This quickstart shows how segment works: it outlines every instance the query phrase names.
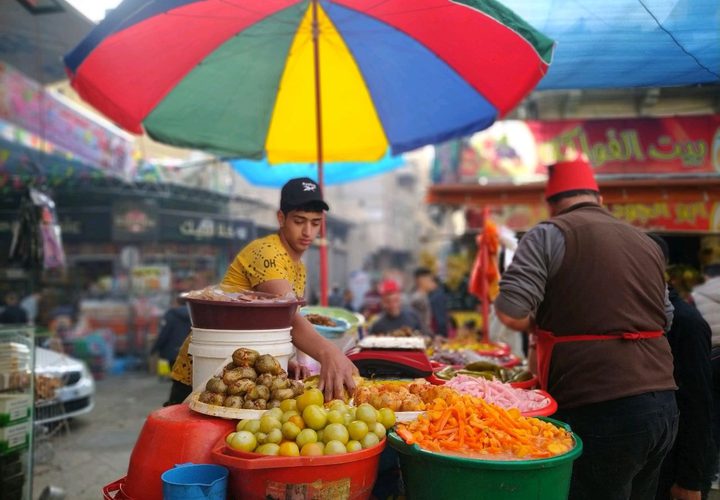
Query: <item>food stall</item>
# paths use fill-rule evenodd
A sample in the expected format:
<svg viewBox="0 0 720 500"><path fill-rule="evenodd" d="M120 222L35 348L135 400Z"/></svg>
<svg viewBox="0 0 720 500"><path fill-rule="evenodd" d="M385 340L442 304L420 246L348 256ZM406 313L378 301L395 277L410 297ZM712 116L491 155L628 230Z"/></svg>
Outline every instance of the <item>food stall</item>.
<svg viewBox="0 0 720 500"><path fill-rule="evenodd" d="M208 498L369 498L386 446L397 451L409 494L414 498L433 498L420 473L423 467L445 468L460 460L473 478L482 477L489 491L503 491L507 498L521 498L531 490L546 494L543 498L566 498L573 461L582 451L582 443L564 424L543 418L556 410L551 395L534 389L535 380L511 359L507 346L452 343L430 348L426 339L406 330L390 336L359 336L357 328L361 321L350 313L333 308L299 309L324 337L348 344L348 356L356 362L363 377L355 377L356 390L341 400L326 401L318 388L319 376L294 381L287 375L288 357L280 346L290 344L290 322L303 302L291 297L244 291L229 291L217 285L187 293L193 328L193 392L186 403L158 410L148 417L131 456L127 476L104 487L104 498L177 498L199 484ZM407 360L423 377L382 376L377 363L361 363L371 359L402 365ZM526 473L540 478L527 481Z"/></svg>

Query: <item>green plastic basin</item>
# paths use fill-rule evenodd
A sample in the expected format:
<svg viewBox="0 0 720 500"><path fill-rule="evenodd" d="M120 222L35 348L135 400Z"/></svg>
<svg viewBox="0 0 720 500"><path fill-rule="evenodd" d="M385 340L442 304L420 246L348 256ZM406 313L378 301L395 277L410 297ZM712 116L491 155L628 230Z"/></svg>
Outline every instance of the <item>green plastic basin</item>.
<svg viewBox="0 0 720 500"><path fill-rule="evenodd" d="M570 451L562 455L546 459L513 461L496 461L445 455L423 450L417 445L408 445L393 431L388 434L388 444L400 453L400 461L406 494L408 500L438 499L442 498L484 500L565 500L568 496L573 463L581 454L583 445L581 439L575 435L575 447ZM548 418L541 418L560 427L570 430L567 424Z"/></svg>

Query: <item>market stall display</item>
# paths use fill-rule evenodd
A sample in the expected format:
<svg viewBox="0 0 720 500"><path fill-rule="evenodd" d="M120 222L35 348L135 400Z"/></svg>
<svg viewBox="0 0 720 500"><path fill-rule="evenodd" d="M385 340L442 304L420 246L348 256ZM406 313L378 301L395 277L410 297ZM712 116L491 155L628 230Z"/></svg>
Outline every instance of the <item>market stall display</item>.
<svg viewBox="0 0 720 500"><path fill-rule="evenodd" d="M468 364L461 364L459 369L452 366L446 366L435 372L435 376L443 380L449 380L458 375L464 375L476 377L481 377L490 380L498 380L505 383L521 383L531 381L535 377L532 373L524 367L518 366L507 368L493 362L485 361L476 361Z"/></svg>
<svg viewBox="0 0 720 500"><path fill-rule="evenodd" d="M188 349L189 353L193 355L193 387L195 391L204 388L208 380L213 376L222 375L222 368L232 362L232 354L240 346L270 355L279 362L281 369L286 370L290 359L295 350L293 346L290 327L284 328L264 330L214 330L192 327L192 339Z"/></svg>
<svg viewBox="0 0 720 500"><path fill-rule="evenodd" d="M517 499L536 498L563 500L567 498L573 462L582 452L582 442L566 425L551 420L523 417L518 410L506 410L469 395L457 395L442 399L436 399L426 413L412 422L398 424L389 437L389 444L400 453L401 466L407 495L412 498L426 499L446 497L488 500L498 498Z"/></svg>
<svg viewBox="0 0 720 500"><path fill-rule="evenodd" d="M230 470L229 486L235 497L247 500L265 500L269 498L325 498L329 499L346 498L361 500L369 499L376 479L381 454L385 447L386 440L381 441L378 445L355 452L335 455L289 457L252 454L253 458L245 458L248 454L243 455L228 448L223 439L216 444L212 454L212 461L226 467Z"/></svg>
<svg viewBox="0 0 720 500"><path fill-rule="evenodd" d="M388 434L388 444L399 453L403 479L407 496L419 500L428 500L440 498L450 498L462 500L495 500L500 498L510 500L524 500L530 498L541 498L545 500L567 500L573 463L582 453L582 442L578 436L574 436L574 446L569 452L549 458L525 460L501 460L468 458L460 455L431 452L422 449L417 444L409 445L393 431ZM546 422L570 430L566 425L546 418Z"/></svg>
<svg viewBox="0 0 720 500"><path fill-rule="evenodd" d="M212 377L206 384L205 390L198 397L199 402L217 406L258 410L279 407L282 401L302 394L304 387L302 382L288 379L287 374L282 368L278 360L268 354L261 354L251 349L241 348L232 353L232 361L222 369L222 374Z"/></svg>
<svg viewBox="0 0 720 500"><path fill-rule="evenodd" d="M249 419L238 422L235 431L228 434L213 450L213 460L230 469L230 484L236 497L256 499L275 498L294 498L290 493L298 494L300 498L369 498L378 468L379 456L386 444L386 433L395 425L395 414L388 408L377 410L368 404L352 407L340 400L334 400L325 407L322 393L317 389L310 389L301 396L283 401L280 407L265 411L259 419Z"/></svg>
<svg viewBox="0 0 720 500"><path fill-rule="evenodd" d="M482 377L474 377L466 375L458 375L444 385L460 393L473 396L506 409L517 408L524 416L550 416L557 410L557 404L547 392L539 390L530 390L515 388L510 385L494 380L488 380Z"/></svg>
<svg viewBox="0 0 720 500"><path fill-rule="evenodd" d="M536 498L563 500L567 498L573 462L582 452L582 442L566 425L552 420L523 417L517 409L505 410L482 399L460 394L434 400L427 413L408 423L399 423L389 437L389 444L399 452L402 471L408 497L424 499L450 497L488 500L499 498L517 499Z"/></svg>
<svg viewBox="0 0 720 500"><path fill-rule="evenodd" d="M289 379L286 372L276 358L269 354L261 354L253 349L239 348L223 361L201 389L195 391L190 397L190 408L200 413L225 418L255 418L262 414L263 410L279 407L282 401L301 395L305 390L303 382Z"/></svg>
<svg viewBox="0 0 720 500"><path fill-rule="evenodd" d="M441 350L453 352L462 351L472 351L482 355L494 357L500 357L508 355L511 353L509 345L501 342L480 342L473 339L469 339L455 339L444 342L441 346Z"/></svg>
<svg viewBox="0 0 720 500"><path fill-rule="evenodd" d="M238 422L235 432L226 436L226 444L232 450L247 458L246 454L274 455L279 456L308 456L335 455L355 452L374 447L384 440L387 432L396 422L394 411L387 408L377 410L367 403L353 408L338 400L334 401L327 409L321 404L302 405L302 400L295 399L297 404L265 411L259 419L249 419Z"/></svg>
<svg viewBox="0 0 720 500"><path fill-rule="evenodd" d="M460 375L444 385L434 385L421 378L413 381L393 380L365 380L356 388L352 402L355 406L366 402L378 409L384 407L389 408L396 412L398 421L402 422L414 420L420 414L433 405L436 398L444 399L456 397L458 393L469 394L506 409L517 409L525 416L550 416L557 410L557 403L549 394L543 391L515 388L505 383Z"/></svg>

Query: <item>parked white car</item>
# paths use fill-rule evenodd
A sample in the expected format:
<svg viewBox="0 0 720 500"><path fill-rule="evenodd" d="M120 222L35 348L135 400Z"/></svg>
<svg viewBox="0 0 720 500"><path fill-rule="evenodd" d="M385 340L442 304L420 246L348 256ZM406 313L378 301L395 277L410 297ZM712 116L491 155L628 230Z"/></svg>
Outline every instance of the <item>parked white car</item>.
<svg viewBox="0 0 720 500"><path fill-rule="evenodd" d="M35 422L43 424L67 418L75 417L92 412L95 402L95 383L92 375L84 363L76 358L40 347L35 348L35 370L36 376L42 375L59 378L63 385L55 390L55 398L50 400L37 402L35 406Z"/></svg>

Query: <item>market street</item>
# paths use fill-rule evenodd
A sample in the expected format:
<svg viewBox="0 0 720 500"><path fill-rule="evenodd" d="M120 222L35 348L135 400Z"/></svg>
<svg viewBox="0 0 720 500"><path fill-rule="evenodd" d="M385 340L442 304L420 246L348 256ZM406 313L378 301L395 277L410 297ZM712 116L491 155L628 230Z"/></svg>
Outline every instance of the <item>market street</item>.
<svg viewBox="0 0 720 500"><path fill-rule="evenodd" d="M36 463L33 488L33 498L37 498L46 486L53 485L63 488L66 500L94 500L101 497L102 487L127 474L129 458L138 435L148 413L160 407L167 397L170 384L146 373L136 372L106 378L97 382L95 408L91 413L71 421L69 436L60 430L50 440L54 454L49 464Z"/></svg>
<svg viewBox="0 0 720 500"><path fill-rule="evenodd" d="M148 413L160 407L167 397L170 384L146 373L135 372L106 378L97 382L96 405L92 413L72 421L69 436L60 432L50 440L55 454L49 464L36 464L33 488L33 498L37 498L46 486L51 485L63 488L66 500L94 500L101 497L102 487L126 475L131 452ZM720 491L711 489L708 500L720 500Z"/></svg>

